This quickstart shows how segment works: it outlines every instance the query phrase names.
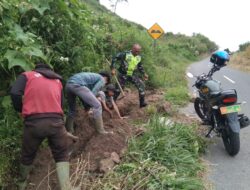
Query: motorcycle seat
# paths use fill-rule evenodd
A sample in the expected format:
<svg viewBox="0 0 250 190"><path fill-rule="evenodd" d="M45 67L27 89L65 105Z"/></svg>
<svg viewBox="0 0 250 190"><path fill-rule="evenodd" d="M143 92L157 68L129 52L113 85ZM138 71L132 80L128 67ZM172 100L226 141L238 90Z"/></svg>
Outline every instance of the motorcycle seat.
<svg viewBox="0 0 250 190"><path fill-rule="evenodd" d="M237 97L237 93L235 89L227 89L229 90L225 90L221 91L221 94L224 95L236 95Z"/></svg>
<svg viewBox="0 0 250 190"><path fill-rule="evenodd" d="M226 90L218 91L210 93L210 98L216 98L220 96L225 97L236 97L237 99L237 94L236 90L232 89L228 89L230 90Z"/></svg>
<svg viewBox="0 0 250 190"><path fill-rule="evenodd" d="M211 92L210 95L211 98L215 98L219 96L220 96L222 91L218 91L214 92Z"/></svg>

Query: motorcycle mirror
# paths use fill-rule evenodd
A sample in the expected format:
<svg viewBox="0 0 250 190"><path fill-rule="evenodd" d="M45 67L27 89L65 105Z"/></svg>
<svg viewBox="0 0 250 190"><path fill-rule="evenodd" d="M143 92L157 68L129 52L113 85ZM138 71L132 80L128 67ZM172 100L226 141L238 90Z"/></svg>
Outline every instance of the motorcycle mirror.
<svg viewBox="0 0 250 190"><path fill-rule="evenodd" d="M185 74L190 78L194 78L194 75L192 73L188 72Z"/></svg>

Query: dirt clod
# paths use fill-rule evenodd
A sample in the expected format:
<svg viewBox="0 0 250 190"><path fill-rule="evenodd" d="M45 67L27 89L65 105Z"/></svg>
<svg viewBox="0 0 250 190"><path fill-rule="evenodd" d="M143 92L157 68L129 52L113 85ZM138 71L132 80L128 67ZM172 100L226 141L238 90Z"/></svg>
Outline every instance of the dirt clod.
<svg viewBox="0 0 250 190"><path fill-rule="evenodd" d="M138 128L137 128L135 132L135 136L139 136L143 135L146 131L146 129L142 127Z"/></svg>
<svg viewBox="0 0 250 190"><path fill-rule="evenodd" d="M157 107L157 111L159 112L170 113L172 108L170 103L169 102L165 102L161 104L158 104Z"/></svg>
<svg viewBox="0 0 250 190"><path fill-rule="evenodd" d="M102 173L106 173L112 169L115 165L115 162L110 158L105 158L107 159L102 159L99 164L99 171Z"/></svg>
<svg viewBox="0 0 250 190"><path fill-rule="evenodd" d="M120 157L116 152L112 152L111 155L111 159L117 164L119 164L121 160L120 161Z"/></svg>

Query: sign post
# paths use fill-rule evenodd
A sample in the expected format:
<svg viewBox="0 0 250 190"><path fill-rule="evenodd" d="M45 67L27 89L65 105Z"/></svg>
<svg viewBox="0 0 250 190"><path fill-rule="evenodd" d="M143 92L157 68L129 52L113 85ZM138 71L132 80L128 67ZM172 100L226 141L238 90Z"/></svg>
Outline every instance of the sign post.
<svg viewBox="0 0 250 190"><path fill-rule="evenodd" d="M156 22L154 25L150 27L147 31L149 35L153 38L154 42L153 45L154 51L156 47L156 40L160 38L164 33L164 31Z"/></svg>

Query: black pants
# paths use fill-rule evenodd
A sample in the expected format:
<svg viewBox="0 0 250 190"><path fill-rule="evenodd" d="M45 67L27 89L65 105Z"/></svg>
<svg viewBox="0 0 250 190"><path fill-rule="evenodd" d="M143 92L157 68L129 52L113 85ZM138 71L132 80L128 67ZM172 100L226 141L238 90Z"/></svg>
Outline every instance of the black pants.
<svg viewBox="0 0 250 190"><path fill-rule="evenodd" d="M25 165L30 165L32 164L35 157L38 149L43 140L46 138L48 139L49 145L53 155L55 162L58 162L69 161L68 148L69 143L67 133L65 128L63 119L57 118L38 118L40 119L35 119L27 121L25 121L25 124L23 136L23 140L21 158L21 163Z"/></svg>
<svg viewBox="0 0 250 190"><path fill-rule="evenodd" d="M143 81L137 76L129 76L121 74L119 74L118 77L119 82L123 90L127 82L131 83L137 88L139 95L139 97L144 97L145 95L145 86ZM117 99L121 92L119 88L118 84L116 84L116 91L114 97L115 101Z"/></svg>

